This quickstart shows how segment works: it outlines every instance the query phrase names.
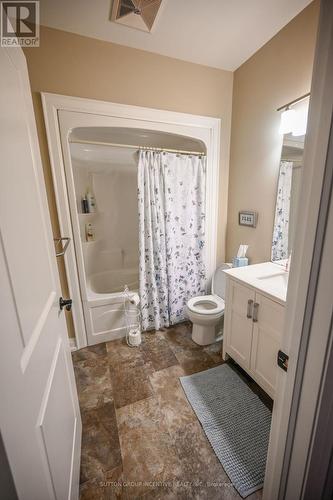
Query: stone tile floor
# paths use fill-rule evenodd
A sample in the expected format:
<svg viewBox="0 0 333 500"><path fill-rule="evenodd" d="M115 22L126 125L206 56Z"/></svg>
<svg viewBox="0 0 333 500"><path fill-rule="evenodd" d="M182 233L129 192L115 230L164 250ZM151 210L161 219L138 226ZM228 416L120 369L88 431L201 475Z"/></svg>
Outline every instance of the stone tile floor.
<svg viewBox="0 0 333 500"><path fill-rule="evenodd" d="M83 425L81 463L80 500L145 499L219 499L232 500L241 498L233 487L223 468L214 453L180 385L179 377L201 371L222 364L221 343L202 348L191 341L191 324L183 323L175 327L152 333L144 333L143 344L138 348L129 348L123 339L88 347L73 353L73 358ZM271 407L272 401L237 365L230 363L267 406ZM247 498L251 500L260 500L263 494L259 491Z"/></svg>

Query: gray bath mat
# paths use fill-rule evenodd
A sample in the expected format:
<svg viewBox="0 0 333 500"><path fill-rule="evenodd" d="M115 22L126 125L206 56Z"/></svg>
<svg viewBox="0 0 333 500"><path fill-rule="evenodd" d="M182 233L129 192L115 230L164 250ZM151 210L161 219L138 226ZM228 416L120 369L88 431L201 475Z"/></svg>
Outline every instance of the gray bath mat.
<svg viewBox="0 0 333 500"><path fill-rule="evenodd" d="M224 469L240 495L244 498L263 486L270 428L271 422L271 413L262 402L251 390L246 384L226 363L217 367L192 375L179 378L188 399L202 425L207 437Z"/></svg>

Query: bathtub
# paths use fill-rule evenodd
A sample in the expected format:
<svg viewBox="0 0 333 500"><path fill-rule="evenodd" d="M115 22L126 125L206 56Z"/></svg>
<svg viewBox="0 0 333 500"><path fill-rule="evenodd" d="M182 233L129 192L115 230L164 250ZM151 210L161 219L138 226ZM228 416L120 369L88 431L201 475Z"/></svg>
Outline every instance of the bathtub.
<svg viewBox="0 0 333 500"><path fill-rule="evenodd" d="M131 293L138 297L138 268L134 268L115 270L110 270L102 272L94 273L87 277L86 283L87 283L86 293L82 293L84 315L87 331L94 343L102 342L124 337L126 334L126 325L124 311L124 300L123 295L124 287L127 285Z"/></svg>
<svg viewBox="0 0 333 500"><path fill-rule="evenodd" d="M110 270L108 271L91 274L88 285L89 289L95 294L106 294L119 292L123 292L126 284L131 291L137 290L139 285L138 278L138 271L136 268L130 269Z"/></svg>

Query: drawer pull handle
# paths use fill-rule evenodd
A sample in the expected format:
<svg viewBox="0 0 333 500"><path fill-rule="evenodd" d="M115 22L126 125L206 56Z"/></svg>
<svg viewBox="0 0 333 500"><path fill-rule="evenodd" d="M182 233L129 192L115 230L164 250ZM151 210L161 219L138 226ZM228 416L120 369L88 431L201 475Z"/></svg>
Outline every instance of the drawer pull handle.
<svg viewBox="0 0 333 500"><path fill-rule="evenodd" d="M258 322L258 313L259 303L256 303L255 301L253 308L253 322Z"/></svg>
<svg viewBox="0 0 333 500"><path fill-rule="evenodd" d="M248 300L247 309L247 318L252 318L252 314L253 302L255 302L251 299Z"/></svg>

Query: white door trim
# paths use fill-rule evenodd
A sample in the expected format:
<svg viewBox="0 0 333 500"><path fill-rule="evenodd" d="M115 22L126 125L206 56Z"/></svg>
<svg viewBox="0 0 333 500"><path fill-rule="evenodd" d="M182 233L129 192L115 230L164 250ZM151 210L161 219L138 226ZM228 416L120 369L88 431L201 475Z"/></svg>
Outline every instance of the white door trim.
<svg viewBox="0 0 333 500"><path fill-rule="evenodd" d="M220 137L221 119L195 115L148 108L54 94L42 93L42 99L52 172L57 207L61 234L73 238L68 200L59 126L58 114L60 110L78 112L148 122L191 127L195 130L204 129L209 132L210 143L207 147L206 217L207 257L207 269L209 278L216 268L217 250L218 207L219 191L219 175L222 175L222 185L226 185L228 178L228 169L226 164L219 167L220 159ZM78 348L83 348L87 344L75 253L73 246L65 253L65 263L70 294L73 300L73 317L76 335L76 343ZM223 216L226 222L226 212ZM221 161L226 162L223 158L222 154Z"/></svg>

